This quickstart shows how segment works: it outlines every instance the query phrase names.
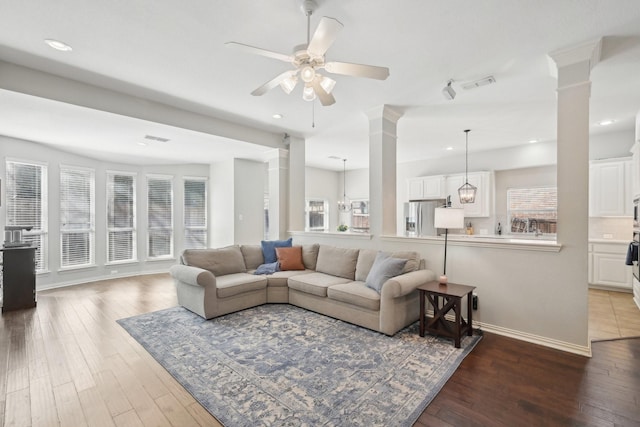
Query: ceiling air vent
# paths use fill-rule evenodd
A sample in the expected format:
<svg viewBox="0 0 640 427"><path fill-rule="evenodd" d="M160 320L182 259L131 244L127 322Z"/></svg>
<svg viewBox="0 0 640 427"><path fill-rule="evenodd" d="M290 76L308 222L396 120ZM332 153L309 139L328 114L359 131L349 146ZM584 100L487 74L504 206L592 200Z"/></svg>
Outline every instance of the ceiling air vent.
<svg viewBox="0 0 640 427"><path fill-rule="evenodd" d="M170 139L151 135L145 135L144 139L159 142L166 142L170 141Z"/></svg>

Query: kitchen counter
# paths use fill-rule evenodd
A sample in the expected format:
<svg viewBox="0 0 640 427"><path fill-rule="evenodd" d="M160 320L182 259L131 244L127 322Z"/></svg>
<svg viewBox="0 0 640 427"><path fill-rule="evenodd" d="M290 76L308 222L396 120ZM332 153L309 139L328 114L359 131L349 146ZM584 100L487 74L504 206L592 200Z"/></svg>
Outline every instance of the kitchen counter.
<svg viewBox="0 0 640 427"><path fill-rule="evenodd" d="M530 236L494 235L477 235L455 234L448 234L448 244L453 245L483 247L506 249L515 250L513 249L550 252L559 252L562 246L554 238L553 240L548 236L540 236L538 237ZM383 240L400 241L405 241L410 240L417 243L434 244L441 244L444 239L444 235L439 236L425 236L419 237L397 236L383 236Z"/></svg>

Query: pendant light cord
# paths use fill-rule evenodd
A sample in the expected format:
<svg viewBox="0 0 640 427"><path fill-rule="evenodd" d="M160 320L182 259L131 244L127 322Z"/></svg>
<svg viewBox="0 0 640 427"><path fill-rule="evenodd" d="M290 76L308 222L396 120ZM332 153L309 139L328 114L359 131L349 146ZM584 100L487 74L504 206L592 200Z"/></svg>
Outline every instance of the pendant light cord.
<svg viewBox="0 0 640 427"><path fill-rule="evenodd" d="M468 183L468 134L470 131L470 129L466 129L468 130L464 130L464 131L466 135L465 154L465 183Z"/></svg>

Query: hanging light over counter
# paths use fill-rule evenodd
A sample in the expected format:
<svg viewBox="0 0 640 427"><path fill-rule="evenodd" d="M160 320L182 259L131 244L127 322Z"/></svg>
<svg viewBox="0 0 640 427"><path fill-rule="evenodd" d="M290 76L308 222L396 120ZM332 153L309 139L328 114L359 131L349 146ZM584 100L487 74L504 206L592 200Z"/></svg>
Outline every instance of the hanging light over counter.
<svg viewBox="0 0 640 427"><path fill-rule="evenodd" d="M351 203L349 199L347 198L346 193L346 163L347 159L342 159L343 161L343 198L342 200L338 202L338 208L339 212L347 212L351 211Z"/></svg>
<svg viewBox="0 0 640 427"><path fill-rule="evenodd" d="M474 203L477 189L478 188L468 183L468 133L471 131L468 129L464 131L466 135L465 162L465 183L458 190L460 201L461 204L465 204Z"/></svg>

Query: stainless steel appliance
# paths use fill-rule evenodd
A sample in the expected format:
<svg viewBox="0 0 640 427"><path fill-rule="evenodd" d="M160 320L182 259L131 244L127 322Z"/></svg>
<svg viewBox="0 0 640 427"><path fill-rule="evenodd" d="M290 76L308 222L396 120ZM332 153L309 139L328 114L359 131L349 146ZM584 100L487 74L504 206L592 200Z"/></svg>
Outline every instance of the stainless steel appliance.
<svg viewBox="0 0 640 427"><path fill-rule="evenodd" d="M640 228L640 198L637 198L633 200L633 227L638 228Z"/></svg>
<svg viewBox="0 0 640 427"><path fill-rule="evenodd" d="M632 264L633 275L636 281L640 281L640 251L636 249L635 254L630 246L630 253L633 254L631 258ZM640 245L640 229L635 229L633 233L633 244Z"/></svg>
<svg viewBox="0 0 640 427"><path fill-rule="evenodd" d="M434 222L435 208L445 206L445 199L437 199L435 200L413 201L404 204L405 231L405 235L413 237L426 236L437 236L437 230L434 226Z"/></svg>

